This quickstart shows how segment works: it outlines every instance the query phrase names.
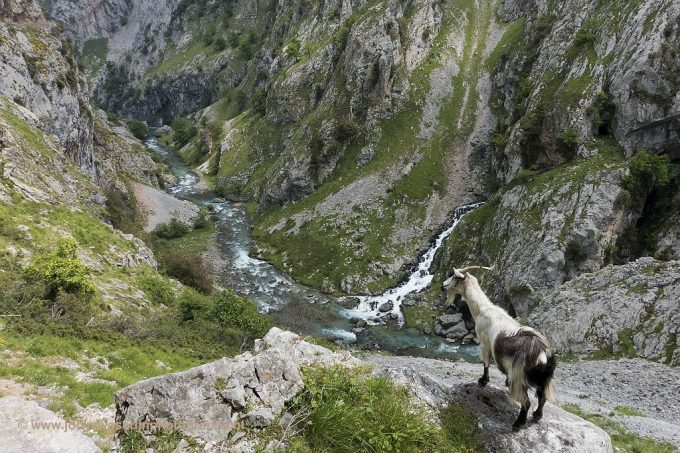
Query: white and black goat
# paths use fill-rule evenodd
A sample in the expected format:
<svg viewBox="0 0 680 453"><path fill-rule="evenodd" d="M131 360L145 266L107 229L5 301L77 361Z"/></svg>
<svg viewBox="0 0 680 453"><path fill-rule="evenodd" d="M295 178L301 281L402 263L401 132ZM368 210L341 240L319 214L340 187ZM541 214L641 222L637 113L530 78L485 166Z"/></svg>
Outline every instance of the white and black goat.
<svg viewBox="0 0 680 453"><path fill-rule="evenodd" d="M553 375L556 364L554 351L548 339L537 331L529 327L522 326L505 311L491 302L482 290L476 278L469 273L471 270L492 269L478 266L472 266L459 270L455 268L453 274L442 284L447 293L446 308L452 303L457 294L466 302L475 321L475 331L480 344L480 353L484 368L483 375L478 381L479 385L484 386L489 382L489 367L492 357L503 374L507 376L506 383L509 387L511 398L521 405L520 414L512 426L515 431L527 423L527 414L531 404L528 394L528 388L535 388L538 399L538 407L533 413L534 420L542 419L544 403L553 397Z"/></svg>

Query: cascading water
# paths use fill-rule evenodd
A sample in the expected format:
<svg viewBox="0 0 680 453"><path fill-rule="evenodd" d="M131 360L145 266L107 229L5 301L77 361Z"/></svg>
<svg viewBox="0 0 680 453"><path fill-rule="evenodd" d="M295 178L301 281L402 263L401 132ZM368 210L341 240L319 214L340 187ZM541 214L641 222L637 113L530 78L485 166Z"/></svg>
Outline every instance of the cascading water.
<svg viewBox="0 0 680 453"><path fill-rule="evenodd" d="M482 202L459 207L454 210L452 224L437 237L433 244L421 258L417 268L409 276L404 283L377 296L358 296L360 303L355 309L347 310L347 315L365 318L371 324L377 324L389 317L396 317L400 327L405 322L401 304L407 295L419 292L428 287L432 281L434 275L429 271L436 253L446 239L454 230L465 214L481 206Z"/></svg>
<svg viewBox="0 0 680 453"><path fill-rule="evenodd" d="M360 307L363 311L355 310L350 312L338 305L334 299L320 293L314 289L299 284L280 272L268 262L250 256L249 252L252 246L251 227L247 212L241 205L220 199L201 184L199 175L192 171L175 153L165 148L153 137L145 142L148 147L163 157L170 168L178 178L177 183L166 190L172 195L210 208L215 215L217 228L217 243L221 258L228 263L224 270L217 278L220 285L231 288L255 301L262 312L268 312L286 326L285 313L296 318L296 329L305 334L321 336L333 341L341 341L358 347L385 349L396 353L431 357L475 360L478 355L476 344L461 345L449 342L442 337L425 335L418 329L381 325L373 327L358 336L352 332L354 325L348 321L353 312L365 318L379 313L383 318L393 313L403 322L400 305L405 295L422 290L430 284L432 279L429 270L437 250L465 213L475 208L478 204L460 207L454 212L452 225L439 235L433 245L421 259L417 269L405 283L377 297L363 297ZM378 307L387 300L393 300L394 306L390 312L379 312ZM297 312L304 305L313 305L316 309L315 315Z"/></svg>

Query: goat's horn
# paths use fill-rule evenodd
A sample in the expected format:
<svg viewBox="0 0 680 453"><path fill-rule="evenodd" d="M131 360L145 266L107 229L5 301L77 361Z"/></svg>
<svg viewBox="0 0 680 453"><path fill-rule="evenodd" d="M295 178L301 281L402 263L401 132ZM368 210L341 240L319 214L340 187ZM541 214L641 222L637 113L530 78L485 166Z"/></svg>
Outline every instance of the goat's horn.
<svg viewBox="0 0 680 453"><path fill-rule="evenodd" d="M479 266L469 266L458 270L464 274L471 271L478 270L486 270L491 271L495 268L493 266L489 267Z"/></svg>

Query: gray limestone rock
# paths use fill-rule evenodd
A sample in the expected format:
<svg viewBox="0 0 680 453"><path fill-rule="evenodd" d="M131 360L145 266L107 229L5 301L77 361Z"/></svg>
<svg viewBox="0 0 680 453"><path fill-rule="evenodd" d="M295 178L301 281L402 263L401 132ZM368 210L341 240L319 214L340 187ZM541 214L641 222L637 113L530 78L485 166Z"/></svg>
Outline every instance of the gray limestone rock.
<svg viewBox="0 0 680 453"><path fill-rule="evenodd" d="M257 341L253 353L248 352L231 359L226 358L185 371L147 379L116 392L116 421L124 430L143 421L152 425L177 424L182 433L207 441L221 441L229 435L241 410L248 406L253 408L245 417L254 426L265 426L282 411L284 406L304 385L301 379L300 366L315 364L331 365L341 363L351 366L358 362L347 353L335 353L325 348L302 341L300 336L274 328L262 339Z"/></svg>
<svg viewBox="0 0 680 453"><path fill-rule="evenodd" d="M680 365L680 305L680 261L663 262L648 258L641 258L634 262L619 266L609 266L594 273L584 274L565 284L541 302L529 318L530 323L547 335L559 351L580 354L587 354L603 350L615 355L633 355L673 365Z"/></svg>
<svg viewBox="0 0 680 453"><path fill-rule="evenodd" d="M60 416L49 410L41 407L35 401L28 401L16 396L0 397L0 451L18 453L98 453L102 452L96 445L93 439L88 437Z"/></svg>

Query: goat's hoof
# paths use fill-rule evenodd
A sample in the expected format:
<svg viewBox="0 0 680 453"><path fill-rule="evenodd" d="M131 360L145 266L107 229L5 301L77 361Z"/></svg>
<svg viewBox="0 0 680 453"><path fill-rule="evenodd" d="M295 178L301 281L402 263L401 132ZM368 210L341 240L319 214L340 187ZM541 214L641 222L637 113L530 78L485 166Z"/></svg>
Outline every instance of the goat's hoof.
<svg viewBox="0 0 680 453"><path fill-rule="evenodd" d="M485 387L489 381L486 379L480 378L478 381L478 385L481 387Z"/></svg>
<svg viewBox="0 0 680 453"><path fill-rule="evenodd" d="M532 415L534 420L539 421L542 419L543 415L542 411L534 411Z"/></svg>
<svg viewBox="0 0 680 453"><path fill-rule="evenodd" d="M515 433L516 432L520 430L526 425L526 421L516 421L514 424L513 422L512 429Z"/></svg>

